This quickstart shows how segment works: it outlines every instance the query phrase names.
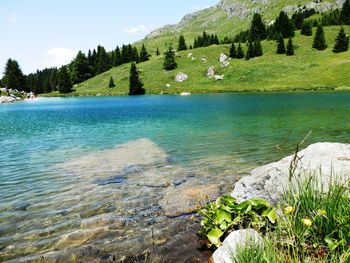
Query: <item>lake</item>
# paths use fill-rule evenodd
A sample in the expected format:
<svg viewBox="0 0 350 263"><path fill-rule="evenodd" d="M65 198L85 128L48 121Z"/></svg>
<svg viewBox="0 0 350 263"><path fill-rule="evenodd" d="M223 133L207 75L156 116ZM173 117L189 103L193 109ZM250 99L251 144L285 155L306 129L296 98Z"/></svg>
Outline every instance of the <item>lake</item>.
<svg viewBox="0 0 350 263"><path fill-rule="evenodd" d="M116 260L151 249L171 262L197 262L204 254L196 250L196 223L191 221L187 217L167 218L158 203L168 189L208 184L220 184L223 188L223 193L229 193L237 179L248 174L252 168L274 161L292 153L295 146L312 130L303 147L315 142L324 141L350 143L350 92L306 92L301 93L223 94L179 96L52 98L0 106L0 261L37 261L42 257L48 260L65 262L98 258L102 260Z"/></svg>

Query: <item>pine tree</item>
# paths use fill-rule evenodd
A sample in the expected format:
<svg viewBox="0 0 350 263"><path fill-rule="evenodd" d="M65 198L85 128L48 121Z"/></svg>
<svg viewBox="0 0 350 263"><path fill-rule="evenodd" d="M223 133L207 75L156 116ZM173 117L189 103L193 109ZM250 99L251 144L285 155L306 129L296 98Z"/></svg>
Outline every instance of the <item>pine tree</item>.
<svg viewBox="0 0 350 263"><path fill-rule="evenodd" d="M16 60L8 59L5 68L3 79L2 78L3 85L7 86L10 89L15 89L20 90L24 89L25 85L25 78L19 65L17 61Z"/></svg>
<svg viewBox="0 0 350 263"><path fill-rule="evenodd" d="M237 54L235 45L233 42L231 45L229 57L232 58L236 58Z"/></svg>
<svg viewBox="0 0 350 263"><path fill-rule="evenodd" d="M294 49L293 45L292 38L289 38L287 46L286 55L289 56L293 56L294 54Z"/></svg>
<svg viewBox="0 0 350 263"><path fill-rule="evenodd" d="M324 31L322 25L318 25L318 26L314 39L313 44L313 48L320 50L325 50L327 48L326 39L325 41Z"/></svg>
<svg viewBox="0 0 350 263"><path fill-rule="evenodd" d="M143 84L139 76L139 72L137 68L135 63L131 63L130 73L129 78L129 95L145 95L145 89L143 88Z"/></svg>
<svg viewBox="0 0 350 263"><path fill-rule="evenodd" d="M307 36L312 36L312 26L311 22L308 21L304 21L301 28L301 34Z"/></svg>
<svg viewBox="0 0 350 263"><path fill-rule="evenodd" d="M242 46L241 47L241 43L239 43L237 50L236 58L239 59L241 59L245 57Z"/></svg>
<svg viewBox="0 0 350 263"><path fill-rule="evenodd" d="M111 88L115 87L115 83L113 77L110 77L109 86L109 88Z"/></svg>
<svg viewBox="0 0 350 263"><path fill-rule="evenodd" d="M263 51L260 40L258 38L254 43L254 56L257 57L261 56L263 55Z"/></svg>
<svg viewBox="0 0 350 263"><path fill-rule="evenodd" d="M280 34L280 35L277 42L278 43L277 48L277 54L285 54L286 52L286 50L284 40L282 34Z"/></svg>
<svg viewBox="0 0 350 263"><path fill-rule="evenodd" d="M67 68L67 66L63 66L59 71L58 76L58 83L57 81L58 91L61 93L68 93L72 91L72 84Z"/></svg>
<svg viewBox="0 0 350 263"><path fill-rule="evenodd" d="M168 50L165 52L163 68L166 70L172 70L176 68L177 68L177 64L175 60L175 53L172 48L171 45Z"/></svg>
<svg viewBox="0 0 350 263"><path fill-rule="evenodd" d="M246 60L248 60L255 57L255 51L254 46L252 41L249 41L248 46L248 48L246 54Z"/></svg>
<svg viewBox="0 0 350 263"><path fill-rule="evenodd" d="M266 39L267 35L266 26L262 19L260 14L256 13L255 13L252 20L250 30L250 34L249 36L250 40L254 41L259 39L262 40Z"/></svg>
<svg viewBox="0 0 350 263"><path fill-rule="evenodd" d="M138 47L133 47L132 50L131 57L132 57L131 61L133 61L137 63L141 62L140 61L139 54L137 48Z"/></svg>
<svg viewBox="0 0 350 263"><path fill-rule="evenodd" d="M345 0L345 1L341 10L340 16L340 20L342 24L346 25L350 25L350 0Z"/></svg>
<svg viewBox="0 0 350 263"><path fill-rule="evenodd" d="M179 40L178 47L178 51L188 50L187 49L187 48L184 36L182 35L180 35Z"/></svg>
<svg viewBox="0 0 350 263"><path fill-rule="evenodd" d="M91 72L88 59L83 52L79 51L77 55L72 64L72 68L71 77L74 84L83 82L84 81L92 77L92 72Z"/></svg>
<svg viewBox="0 0 350 263"><path fill-rule="evenodd" d="M139 62L141 62L148 61L150 56L150 55L147 50L144 44L143 43L139 56Z"/></svg>
<svg viewBox="0 0 350 263"><path fill-rule="evenodd" d="M157 46L156 52L156 56L159 56L160 54L159 48Z"/></svg>
<svg viewBox="0 0 350 263"><path fill-rule="evenodd" d="M287 14L283 11L281 11L278 18L276 20L274 25L276 32L280 32L283 36L285 38L294 37L294 27L293 23L289 18Z"/></svg>
<svg viewBox="0 0 350 263"><path fill-rule="evenodd" d="M122 64L122 57L121 52L119 46L117 46L114 52L115 52L115 57L114 66L118 66Z"/></svg>
<svg viewBox="0 0 350 263"><path fill-rule="evenodd" d="M333 50L334 53L344 52L348 50L349 46L349 38L346 34L343 27L342 26L335 41L335 44Z"/></svg>
<svg viewBox="0 0 350 263"><path fill-rule="evenodd" d="M96 68L96 74L100 74L110 69L110 59L104 47L100 46L99 45L97 51Z"/></svg>

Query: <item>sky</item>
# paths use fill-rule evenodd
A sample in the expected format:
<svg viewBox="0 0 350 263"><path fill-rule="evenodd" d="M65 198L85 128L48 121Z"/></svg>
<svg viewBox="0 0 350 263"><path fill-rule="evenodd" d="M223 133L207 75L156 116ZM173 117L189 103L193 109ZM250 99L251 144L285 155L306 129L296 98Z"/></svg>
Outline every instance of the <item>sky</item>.
<svg viewBox="0 0 350 263"><path fill-rule="evenodd" d="M80 49L85 52L101 44L108 50L112 50L118 45L132 43L143 38L153 30L167 24L173 24L179 22L184 15L217 4L219 0L181 0L177 1L155 0L130 0L126 1L116 0L0 0L0 78L3 72L6 61L10 58L18 61L24 74L28 74L47 67L59 66L69 63Z"/></svg>

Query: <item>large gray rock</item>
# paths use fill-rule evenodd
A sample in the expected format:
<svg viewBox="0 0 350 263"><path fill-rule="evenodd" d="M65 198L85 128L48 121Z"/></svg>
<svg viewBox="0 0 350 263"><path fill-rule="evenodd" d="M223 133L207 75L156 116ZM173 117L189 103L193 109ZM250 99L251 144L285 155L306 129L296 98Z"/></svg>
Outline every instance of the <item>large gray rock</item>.
<svg viewBox="0 0 350 263"><path fill-rule="evenodd" d="M0 99L0 104L3 103L11 103L16 101L17 99L15 97L7 96L1 96Z"/></svg>
<svg viewBox="0 0 350 263"><path fill-rule="evenodd" d="M165 214L169 217L176 217L185 214L191 213L196 211L208 202L217 199L220 195L221 191L221 187L218 185L202 185L188 188L173 189L169 191L165 194L163 198L160 202L161 207Z"/></svg>
<svg viewBox="0 0 350 263"><path fill-rule="evenodd" d="M183 82L187 80L188 79L188 75L181 72L180 72L176 75L175 80L177 82Z"/></svg>
<svg viewBox="0 0 350 263"><path fill-rule="evenodd" d="M223 245L216 250L213 255L213 259L214 263L233 263L233 259L236 254L239 247L250 246L254 245L255 246L263 246L263 240L261 236L260 236L258 232L252 229L244 229L242 230L234 231L227 237L223 243Z"/></svg>
<svg viewBox="0 0 350 263"><path fill-rule="evenodd" d="M291 161L293 160L294 155L285 158L277 162L268 164L264 166L254 169L249 176L243 178L235 184L235 188L231 195L237 198L239 202L252 198L263 198L273 203L277 202L283 192L291 185L295 185L296 180L304 180L311 177L309 175L318 176L318 182L323 183L323 190L327 191L331 177L335 180L342 182L346 182L350 175L350 144L330 143L316 143L299 152L298 155L301 159L297 163L294 175L290 178L289 174Z"/></svg>
<svg viewBox="0 0 350 263"><path fill-rule="evenodd" d="M214 66L213 66L209 67L209 68L207 72L207 76L210 78L213 78L216 72L216 70Z"/></svg>
<svg viewBox="0 0 350 263"><path fill-rule="evenodd" d="M221 53L219 57L219 62L221 63L225 62L228 58L228 56L226 55L227 54Z"/></svg>

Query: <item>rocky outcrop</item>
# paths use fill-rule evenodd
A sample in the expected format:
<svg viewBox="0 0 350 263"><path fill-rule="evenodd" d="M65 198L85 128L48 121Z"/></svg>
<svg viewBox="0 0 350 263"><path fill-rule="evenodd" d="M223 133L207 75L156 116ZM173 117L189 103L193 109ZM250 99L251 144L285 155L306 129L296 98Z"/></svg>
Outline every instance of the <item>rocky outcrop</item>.
<svg viewBox="0 0 350 263"><path fill-rule="evenodd" d="M214 263L234 263L233 259L235 256L239 247L246 246L262 246L263 242L262 238L256 230L250 229L244 229L242 230L234 231L227 237L223 243L223 245L218 248L213 255L212 259Z"/></svg>
<svg viewBox="0 0 350 263"><path fill-rule="evenodd" d="M160 202L161 207L167 217L176 217L184 214L188 214L196 211L205 204L209 202L218 198L221 192L221 187L218 185L203 185L201 186L177 189L175 188L166 193L163 198Z"/></svg>
<svg viewBox="0 0 350 263"><path fill-rule="evenodd" d="M319 181L324 185L322 190L327 191L329 186L330 178L342 182L346 182L350 176L350 144L330 143L316 143L297 153L300 160L296 162L294 175L290 177L290 165L294 158L294 155L285 158L277 162L273 163L254 169L249 176L243 178L235 184L235 188L231 195L237 198L239 202L252 198L263 198L273 203L277 201L290 184L294 185L297 180L304 180L310 178L310 176L317 176Z"/></svg>
<svg viewBox="0 0 350 263"><path fill-rule="evenodd" d="M241 19L243 19L249 16L250 15L250 11L248 7L242 3L237 2L233 2L230 0L221 0L218 6L225 11L229 19L233 17L238 17Z"/></svg>
<svg viewBox="0 0 350 263"><path fill-rule="evenodd" d="M0 99L0 104L3 103L10 103L18 101L21 101L21 99L17 97L13 96L1 96Z"/></svg>

